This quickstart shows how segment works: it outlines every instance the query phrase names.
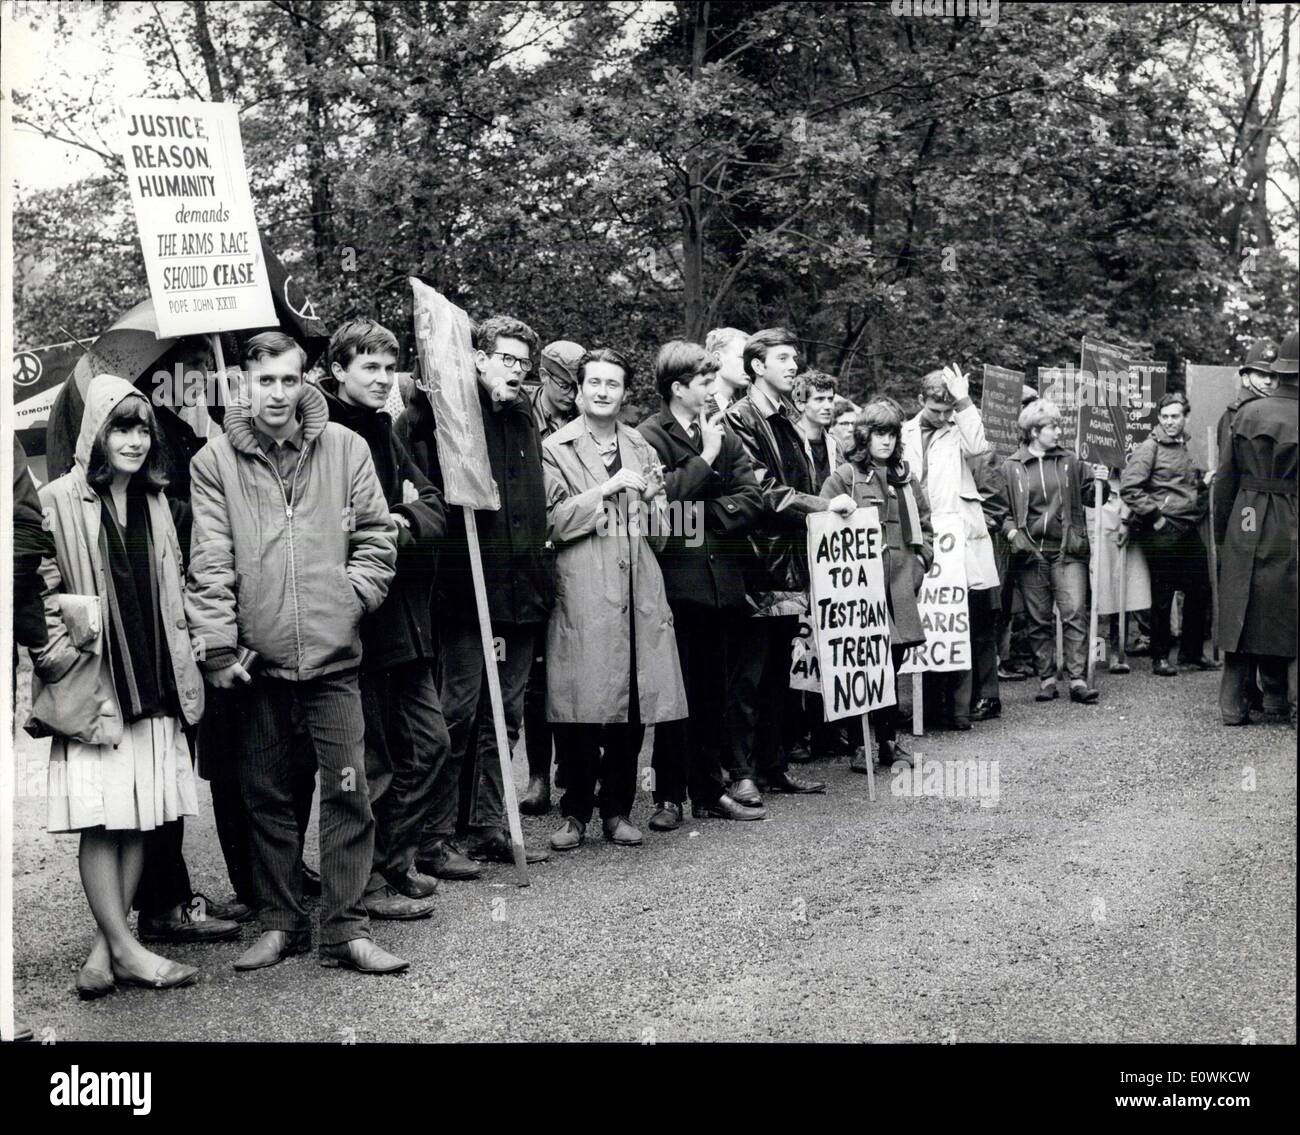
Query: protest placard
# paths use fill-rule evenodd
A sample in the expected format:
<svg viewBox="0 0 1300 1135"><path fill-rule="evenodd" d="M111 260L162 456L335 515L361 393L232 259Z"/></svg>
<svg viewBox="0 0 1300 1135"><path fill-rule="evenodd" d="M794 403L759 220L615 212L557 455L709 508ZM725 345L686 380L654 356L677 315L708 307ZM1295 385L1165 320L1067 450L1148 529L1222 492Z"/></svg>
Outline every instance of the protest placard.
<svg viewBox="0 0 1300 1135"><path fill-rule="evenodd" d="M122 156L161 338L249 328L273 327L278 324L250 195L236 105L197 100L127 99L122 104Z"/></svg>
<svg viewBox="0 0 1300 1135"><path fill-rule="evenodd" d="M1059 367L1039 367L1038 372L1038 387L1040 398L1053 403L1061 412L1060 448L1071 451L1075 449L1078 419L1076 394L1071 368Z"/></svg>
<svg viewBox="0 0 1300 1135"><path fill-rule="evenodd" d="M983 386L980 409L987 441L995 452L1003 457L1011 457L1019 447L1018 420L1025 377L1024 373L996 366L985 364L983 370Z"/></svg>
<svg viewBox="0 0 1300 1135"><path fill-rule="evenodd" d="M1077 453L1084 461L1095 464L1104 464L1113 469L1122 469L1126 463L1126 419L1130 381L1130 363L1122 350L1085 335L1081 342L1080 370L1076 377L1078 410Z"/></svg>
<svg viewBox="0 0 1300 1135"><path fill-rule="evenodd" d="M934 533L934 561L917 595L918 609L926 639L926 643L906 648L899 673L957 671L971 668L971 657L964 542L964 518L955 514L932 514L931 520Z"/></svg>
<svg viewBox="0 0 1300 1135"><path fill-rule="evenodd" d="M474 362L470 323L466 313L428 285L413 277L409 279L414 293L414 326L421 373L418 385L428 394L434 413L438 448L444 479L447 503L478 509L499 509L499 496L488 459Z"/></svg>
<svg viewBox="0 0 1300 1135"><path fill-rule="evenodd" d="M1137 360L1130 363L1130 395L1126 408L1125 422L1126 434L1125 453L1127 458L1139 444L1147 438L1157 422L1157 404L1166 392L1168 367L1166 363L1147 360Z"/></svg>
<svg viewBox="0 0 1300 1135"><path fill-rule="evenodd" d="M875 507L860 507L847 519L830 512L811 513L807 518L807 544L810 572L810 606L817 660L822 678L824 715L827 722L895 704L894 676L891 658L886 585L883 566L884 536Z"/></svg>
<svg viewBox="0 0 1300 1135"><path fill-rule="evenodd" d="M812 619L807 615L800 615L797 633L792 641L791 662L789 685L791 689L817 693L821 693L820 668L817 658Z"/></svg>

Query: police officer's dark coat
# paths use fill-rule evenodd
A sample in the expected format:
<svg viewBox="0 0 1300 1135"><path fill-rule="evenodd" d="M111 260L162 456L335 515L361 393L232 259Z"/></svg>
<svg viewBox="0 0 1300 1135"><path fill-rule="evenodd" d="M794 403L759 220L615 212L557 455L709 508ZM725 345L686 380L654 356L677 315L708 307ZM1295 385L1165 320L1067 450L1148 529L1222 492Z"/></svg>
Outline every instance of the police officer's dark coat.
<svg viewBox="0 0 1300 1135"><path fill-rule="evenodd" d="M1297 608L1297 446L1298 388L1294 382L1284 382L1273 395L1248 402L1234 416L1230 448L1223 454L1214 487L1216 539L1220 545L1219 644L1224 651L1296 658Z"/></svg>

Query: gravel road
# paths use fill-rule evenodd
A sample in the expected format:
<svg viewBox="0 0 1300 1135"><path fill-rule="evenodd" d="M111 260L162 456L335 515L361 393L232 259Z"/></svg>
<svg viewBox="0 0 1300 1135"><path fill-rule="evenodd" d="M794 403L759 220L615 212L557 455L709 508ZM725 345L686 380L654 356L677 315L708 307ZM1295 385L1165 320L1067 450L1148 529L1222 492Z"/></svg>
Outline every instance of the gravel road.
<svg viewBox="0 0 1300 1135"><path fill-rule="evenodd" d="M377 941L414 962L407 976L380 979L320 968L312 957L294 958L264 973L235 974L229 964L257 932L246 927L241 942L166 951L204 970L200 985L169 993L129 990L83 1005L72 991L93 927L75 871L75 838L44 833L46 743L18 736L15 858L16 1014L42 1037L66 1040L659 1041L713 1040L1295 1043L1296 735L1283 723L1228 730L1216 724L1217 674L1155 679L1138 659L1131 677L1101 676L1101 705L1035 704L1030 684L1004 685L1004 717L966 734L939 733L912 743L927 759L997 761L997 801L898 794L889 774L880 775L876 802L844 760L817 760L805 770L830 782L825 797L772 797L764 824L694 821L631 850L596 842L535 867L530 888L516 888L510 867L491 867L481 882L443 884L437 914L425 923L375 925ZM187 824L186 849L196 888L223 899L228 892L204 784L201 817ZM542 845L558 818L524 820L527 842ZM643 827L651 801L642 792L632 819ZM515 771L522 787L526 773L521 745Z"/></svg>

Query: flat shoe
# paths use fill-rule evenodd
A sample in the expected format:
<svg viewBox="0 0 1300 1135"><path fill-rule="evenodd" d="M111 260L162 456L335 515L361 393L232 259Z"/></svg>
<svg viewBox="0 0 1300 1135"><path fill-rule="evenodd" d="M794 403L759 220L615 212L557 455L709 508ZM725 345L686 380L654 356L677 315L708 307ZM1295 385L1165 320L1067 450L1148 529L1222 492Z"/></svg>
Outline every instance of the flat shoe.
<svg viewBox="0 0 1300 1135"><path fill-rule="evenodd" d="M552 834L550 838L550 845L552 849L562 851L574 850L584 842L584 825L574 819L568 818L562 827Z"/></svg>
<svg viewBox="0 0 1300 1135"><path fill-rule="evenodd" d="M603 826L605 838L609 841L621 846L637 846L642 844L643 840L641 832L633 826L622 816L615 818L611 821L604 821Z"/></svg>
<svg viewBox="0 0 1300 1135"><path fill-rule="evenodd" d="M79 997L83 1000L91 1000L96 999L116 991L117 987L111 973L89 967L84 965L78 972L75 987Z"/></svg>
<svg viewBox="0 0 1300 1135"><path fill-rule="evenodd" d="M164 989L177 988L191 984L197 980L199 973L198 968L170 961L164 961L157 969L152 977L143 977L121 972L113 965L113 975L118 984L153 989Z"/></svg>

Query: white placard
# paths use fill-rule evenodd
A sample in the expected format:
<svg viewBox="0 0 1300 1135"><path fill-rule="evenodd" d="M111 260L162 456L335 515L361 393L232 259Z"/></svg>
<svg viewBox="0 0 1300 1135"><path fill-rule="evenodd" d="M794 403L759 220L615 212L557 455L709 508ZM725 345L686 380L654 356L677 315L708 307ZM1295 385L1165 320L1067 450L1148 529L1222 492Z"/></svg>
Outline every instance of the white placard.
<svg viewBox="0 0 1300 1135"><path fill-rule="evenodd" d="M236 106L198 100L130 99L123 101L121 151L161 338L247 328L272 327L278 325L251 200Z"/></svg>
<svg viewBox="0 0 1300 1135"><path fill-rule="evenodd" d="M932 515L935 558L917 596L918 608L926 639L924 644L907 648L899 673L955 671L971 669L971 660L964 539L964 518L954 514Z"/></svg>
<svg viewBox="0 0 1300 1135"><path fill-rule="evenodd" d="M810 609L821 679L825 720L829 722L895 704L894 674L891 657L886 585L883 566L884 538L876 507L859 507L847 520L831 512L812 513L806 518L810 577Z"/></svg>

